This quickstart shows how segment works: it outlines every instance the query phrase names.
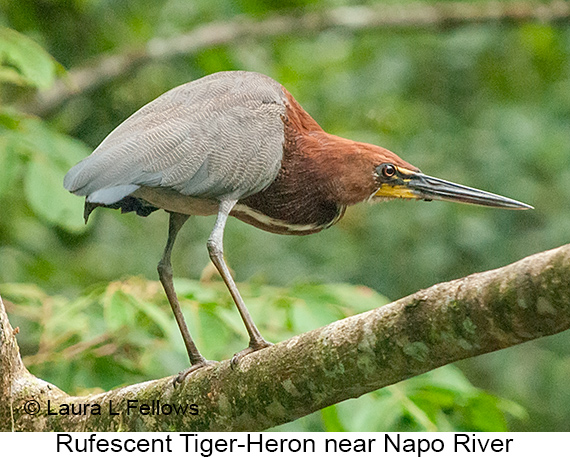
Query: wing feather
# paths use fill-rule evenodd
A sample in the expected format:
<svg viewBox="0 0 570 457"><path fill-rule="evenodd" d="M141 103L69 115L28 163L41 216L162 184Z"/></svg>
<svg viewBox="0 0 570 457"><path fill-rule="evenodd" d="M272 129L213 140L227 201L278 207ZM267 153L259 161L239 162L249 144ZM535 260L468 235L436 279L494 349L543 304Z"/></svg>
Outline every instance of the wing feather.
<svg viewBox="0 0 570 457"><path fill-rule="evenodd" d="M282 117L285 113L285 96L279 84L270 78L257 73L245 72L220 72L173 89L143 107L120 125L100 144L92 154L70 170L64 180L64 187L77 195L85 195L90 202L110 204L120 200L142 186L171 188L184 195L219 199L244 197L261 190L273 181L281 164L284 135Z"/></svg>

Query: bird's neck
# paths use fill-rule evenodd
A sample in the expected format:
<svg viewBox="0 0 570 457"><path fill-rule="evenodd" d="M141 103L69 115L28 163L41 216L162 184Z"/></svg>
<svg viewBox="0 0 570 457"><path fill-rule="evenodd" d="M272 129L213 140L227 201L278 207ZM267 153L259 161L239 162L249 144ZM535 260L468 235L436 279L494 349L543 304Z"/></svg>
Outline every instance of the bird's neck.
<svg viewBox="0 0 570 457"><path fill-rule="evenodd" d="M357 142L329 134L321 130L309 132L298 139L297 144L304 158L305 165L313 169L315 174L321 185L322 195L342 206L350 206L369 199L376 189L374 175L374 164L377 160L376 157L382 148L369 144Z"/></svg>
<svg viewBox="0 0 570 457"><path fill-rule="evenodd" d="M344 139L327 133L292 99L284 122L284 141L282 165L276 178L266 189L240 201L234 215L246 222L268 231L285 234L307 234L317 232L332 225L342 217L346 206L368 199L374 190L370 185L373 176L362 176L357 171L370 168L368 160L366 148L373 146Z"/></svg>
<svg viewBox="0 0 570 457"><path fill-rule="evenodd" d="M378 161L378 157L390 152L378 146L346 139L325 132L320 126L300 105L286 89L284 90L289 103L284 121L285 126L284 165L286 161L297 162L298 168L308 169L310 174L320 183L322 197L334 201L339 205L343 207L355 204L368 199L375 190L374 168L373 164Z"/></svg>
<svg viewBox="0 0 570 457"><path fill-rule="evenodd" d="M243 209L242 214L235 214L235 216L257 227L274 233L303 235L317 232L330 226L342 216L345 206L335 200L331 194L329 178L324 175L310 155L304 153L295 147L293 142L285 140L281 167L275 180L265 189L240 201L235 210Z"/></svg>

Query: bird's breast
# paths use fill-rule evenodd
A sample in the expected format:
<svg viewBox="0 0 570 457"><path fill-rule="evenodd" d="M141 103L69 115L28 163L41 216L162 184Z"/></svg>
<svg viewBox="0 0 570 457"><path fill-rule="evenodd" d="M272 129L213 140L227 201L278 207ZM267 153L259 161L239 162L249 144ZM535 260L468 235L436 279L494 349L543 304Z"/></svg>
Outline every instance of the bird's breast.
<svg viewBox="0 0 570 457"><path fill-rule="evenodd" d="M294 220L284 217L276 217L254 209L244 204L237 204L231 214L235 217L247 223L265 231L278 234L295 235L306 235L316 233L334 224L342 215L344 209L330 213L331 217L321 218L312 218L306 221L298 220Z"/></svg>
<svg viewBox="0 0 570 457"><path fill-rule="evenodd" d="M263 191L239 201L232 213L233 216L247 223L269 232L281 234L304 235L318 232L333 225L343 214L345 208L332 201L322 198L319 194L314 192L314 188L301 186L282 186L278 180Z"/></svg>

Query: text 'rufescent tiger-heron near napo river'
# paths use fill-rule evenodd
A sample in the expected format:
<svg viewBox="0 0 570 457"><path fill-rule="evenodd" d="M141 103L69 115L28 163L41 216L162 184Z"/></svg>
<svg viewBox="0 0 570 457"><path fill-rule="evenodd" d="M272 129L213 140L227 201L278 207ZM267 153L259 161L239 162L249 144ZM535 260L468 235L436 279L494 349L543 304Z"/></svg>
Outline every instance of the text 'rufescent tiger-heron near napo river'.
<svg viewBox="0 0 570 457"><path fill-rule="evenodd" d="M192 366L178 376L179 381L195 370L210 363L201 355L190 336L173 286L171 252L178 232L191 215L218 215L207 243L208 252L233 297L250 337L249 347L234 356L234 363L242 356L270 345L260 334L243 301L223 257L223 232L229 215L264 230L280 234L311 234L329 227L341 218L346 207L363 201L396 199L444 200L510 209L528 209L533 207L511 199L428 176L390 151L374 145L353 141L326 133L281 84L262 74L242 71L216 73L172 89L140 109L111 132L91 155L72 168L65 177L64 188L77 195L85 196L85 220L96 206L104 206L145 216L160 208L170 213L168 240L158 267L158 273L182 334Z"/></svg>

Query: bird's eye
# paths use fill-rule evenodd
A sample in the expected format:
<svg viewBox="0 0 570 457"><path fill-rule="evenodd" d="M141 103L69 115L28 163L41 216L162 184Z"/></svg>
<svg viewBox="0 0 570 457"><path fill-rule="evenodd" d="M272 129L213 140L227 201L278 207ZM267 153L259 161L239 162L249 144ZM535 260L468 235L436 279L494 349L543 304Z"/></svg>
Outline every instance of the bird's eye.
<svg viewBox="0 0 570 457"><path fill-rule="evenodd" d="M380 165L380 169L381 175L386 178L392 178L396 173L396 169L394 165L388 163Z"/></svg>

